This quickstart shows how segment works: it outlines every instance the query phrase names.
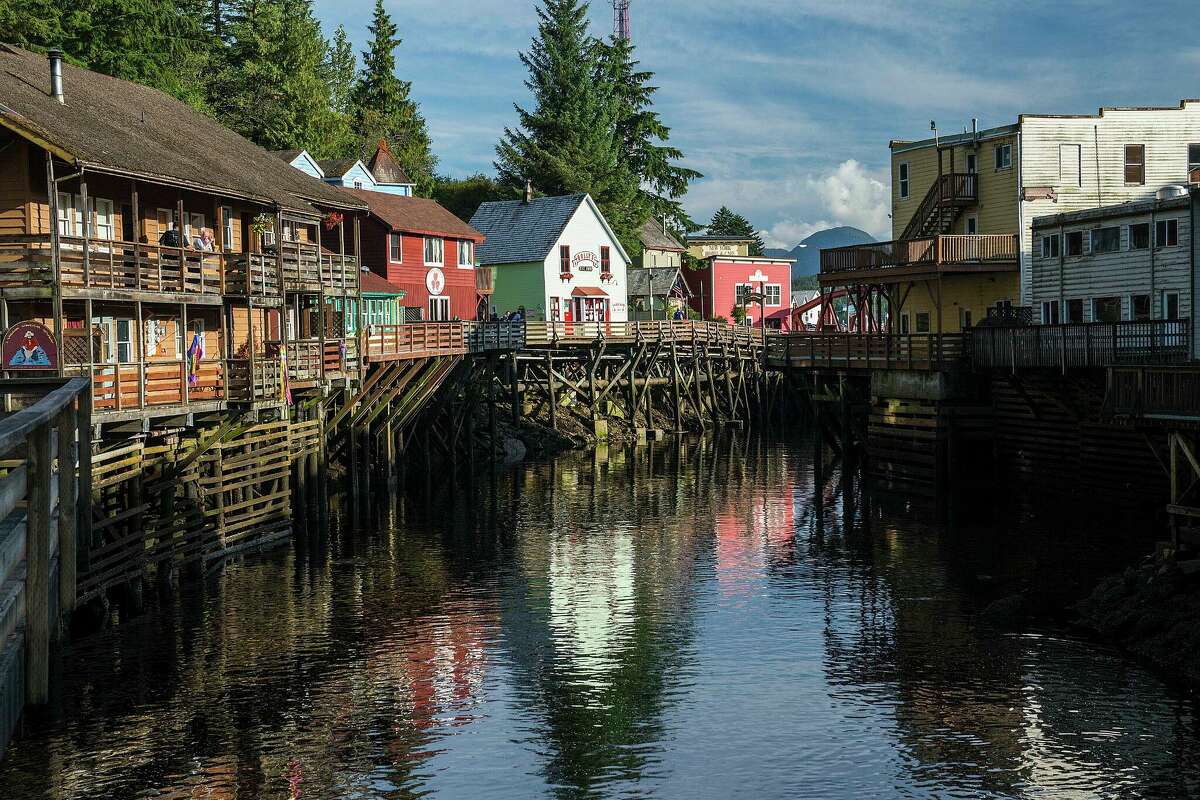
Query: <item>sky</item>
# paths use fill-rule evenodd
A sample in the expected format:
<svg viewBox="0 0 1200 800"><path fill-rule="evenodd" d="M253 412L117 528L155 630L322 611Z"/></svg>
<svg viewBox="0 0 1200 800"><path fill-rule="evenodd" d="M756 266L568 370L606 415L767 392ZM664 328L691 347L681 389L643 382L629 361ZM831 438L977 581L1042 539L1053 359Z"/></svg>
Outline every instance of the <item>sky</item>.
<svg viewBox="0 0 1200 800"><path fill-rule="evenodd" d="M965 131L977 116L981 128L1013 123L1019 113L1086 114L1105 106L1176 106L1181 99L1200 97L1200 42L1193 34L1200 15L1194 0L932 0L914 4L879 0L632 0L632 30L642 66L656 73L656 109L672 131L671 142L685 152L685 164L704 173L684 201L689 214L701 223L723 204L750 218L770 246L790 248L812 232L836 225L851 225L889 239L889 140L925 138L934 119L942 133ZM397 49L397 74L413 83L413 93L429 123L440 172L457 177L493 170L494 147L505 127L515 125L514 103L529 103L518 53L527 49L536 30L534 0L384 0L405 42ZM314 0L327 36L343 24L361 57L374 0ZM609 35L614 20L609 0L592 2L593 34Z"/></svg>

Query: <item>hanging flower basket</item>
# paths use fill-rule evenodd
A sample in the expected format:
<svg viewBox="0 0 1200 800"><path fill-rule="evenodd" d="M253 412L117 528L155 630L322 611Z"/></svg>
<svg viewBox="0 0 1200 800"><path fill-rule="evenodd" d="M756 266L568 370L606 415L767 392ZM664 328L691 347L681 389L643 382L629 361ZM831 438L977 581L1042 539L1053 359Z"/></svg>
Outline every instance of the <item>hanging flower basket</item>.
<svg viewBox="0 0 1200 800"><path fill-rule="evenodd" d="M611 282L614 278L613 273L609 272L601 272L599 277L602 282Z"/></svg>
<svg viewBox="0 0 1200 800"><path fill-rule="evenodd" d="M344 219L342 213L335 211L328 214L323 217L323 225L326 231L331 231L342 223Z"/></svg>
<svg viewBox="0 0 1200 800"><path fill-rule="evenodd" d="M573 273L568 271L566 272L560 272L560 279L564 281L570 281L573 277Z"/></svg>
<svg viewBox="0 0 1200 800"><path fill-rule="evenodd" d="M250 227L255 234L261 236L269 230L273 229L275 220L273 216L267 213L263 213L256 216L252 221Z"/></svg>

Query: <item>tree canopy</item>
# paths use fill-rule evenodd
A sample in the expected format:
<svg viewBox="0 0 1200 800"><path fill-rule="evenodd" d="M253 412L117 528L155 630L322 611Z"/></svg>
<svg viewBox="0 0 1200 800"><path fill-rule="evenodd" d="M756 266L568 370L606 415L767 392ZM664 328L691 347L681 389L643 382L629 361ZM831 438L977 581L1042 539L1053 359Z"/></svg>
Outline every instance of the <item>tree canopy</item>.
<svg viewBox="0 0 1200 800"><path fill-rule="evenodd" d="M714 214L707 228L707 234L713 236L723 236L751 239L750 256L762 256L764 245L760 235L746 217L734 212L726 206L722 206Z"/></svg>

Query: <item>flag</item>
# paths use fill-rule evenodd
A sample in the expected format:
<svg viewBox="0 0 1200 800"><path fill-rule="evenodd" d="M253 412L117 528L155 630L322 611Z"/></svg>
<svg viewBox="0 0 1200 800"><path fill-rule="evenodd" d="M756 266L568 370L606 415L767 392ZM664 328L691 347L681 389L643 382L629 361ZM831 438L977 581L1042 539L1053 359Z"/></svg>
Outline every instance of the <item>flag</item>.
<svg viewBox="0 0 1200 800"><path fill-rule="evenodd" d="M205 355L204 342L204 338L202 333L198 331L195 334L187 352L188 362L188 374L187 378L189 387L198 385L200 365Z"/></svg>

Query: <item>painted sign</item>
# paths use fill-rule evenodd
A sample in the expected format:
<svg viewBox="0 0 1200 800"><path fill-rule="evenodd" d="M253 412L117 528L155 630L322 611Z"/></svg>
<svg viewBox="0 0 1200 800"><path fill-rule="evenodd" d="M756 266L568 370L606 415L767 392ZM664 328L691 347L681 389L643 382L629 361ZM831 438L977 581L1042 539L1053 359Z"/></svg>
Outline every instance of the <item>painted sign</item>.
<svg viewBox="0 0 1200 800"><path fill-rule="evenodd" d="M572 258L572 268L579 271L593 271L598 267L600 260L596 254L590 251L581 251Z"/></svg>
<svg viewBox="0 0 1200 800"><path fill-rule="evenodd" d="M431 296L438 296L442 295L446 286L445 275L441 269L436 267L431 269L427 272L426 281L426 288Z"/></svg>
<svg viewBox="0 0 1200 800"><path fill-rule="evenodd" d="M58 368L58 351L53 334L44 324L28 321L15 324L7 331L0 346L5 370L53 370Z"/></svg>

